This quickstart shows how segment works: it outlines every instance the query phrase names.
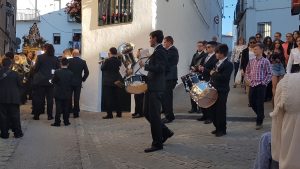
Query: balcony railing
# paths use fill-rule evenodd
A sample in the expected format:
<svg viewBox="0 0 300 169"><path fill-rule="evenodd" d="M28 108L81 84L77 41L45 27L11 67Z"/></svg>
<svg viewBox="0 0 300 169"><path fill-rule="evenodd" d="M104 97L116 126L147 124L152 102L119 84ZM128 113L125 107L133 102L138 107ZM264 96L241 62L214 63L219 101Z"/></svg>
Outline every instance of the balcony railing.
<svg viewBox="0 0 300 169"><path fill-rule="evenodd" d="M37 11L33 9L18 9L17 11L17 15L16 20L19 21L40 21L40 16L38 12L39 11Z"/></svg>

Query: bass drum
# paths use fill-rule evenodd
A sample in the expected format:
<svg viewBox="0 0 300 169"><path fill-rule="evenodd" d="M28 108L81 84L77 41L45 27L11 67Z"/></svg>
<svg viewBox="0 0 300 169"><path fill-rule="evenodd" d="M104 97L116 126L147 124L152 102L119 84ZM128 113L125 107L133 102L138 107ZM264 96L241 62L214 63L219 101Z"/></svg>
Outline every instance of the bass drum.
<svg viewBox="0 0 300 169"><path fill-rule="evenodd" d="M148 88L146 83L145 82L145 76L139 75L133 75L125 79L125 89L128 93L133 94L140 94L146 92Z"/></svg>
<svg viewBox="0 0 300 169"><path fill-rule="evenodd" d="M195 101L198 106L204 108L208 108L215 104L216 100L217 102L218 95L217 90L211 86L208 82L202 81L199 82L193 85L190 91L191 98Z"/></svg>

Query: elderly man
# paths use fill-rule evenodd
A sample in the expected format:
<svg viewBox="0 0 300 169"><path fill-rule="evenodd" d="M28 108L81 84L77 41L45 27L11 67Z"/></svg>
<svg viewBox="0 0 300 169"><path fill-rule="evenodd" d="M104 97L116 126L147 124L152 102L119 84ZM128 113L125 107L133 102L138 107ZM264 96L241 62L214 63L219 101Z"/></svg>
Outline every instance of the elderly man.
<svg viewBox="0 0 300 169"><path fill-rule="evenodd" d="M80 58L80 53L78 49L74 49L72 53L73 58L69 59L69 64L68 69L72 71L74 76L73 77L71 85L71 97L73 96L74 101L74 106L72 106L72 102L71 100L69 110L73 113L73 117L78 119L80 110L79 103L81 90L82 86L82 82L86 81L87 78L89 74L89 71L87 66L86 61Z"/></svg>

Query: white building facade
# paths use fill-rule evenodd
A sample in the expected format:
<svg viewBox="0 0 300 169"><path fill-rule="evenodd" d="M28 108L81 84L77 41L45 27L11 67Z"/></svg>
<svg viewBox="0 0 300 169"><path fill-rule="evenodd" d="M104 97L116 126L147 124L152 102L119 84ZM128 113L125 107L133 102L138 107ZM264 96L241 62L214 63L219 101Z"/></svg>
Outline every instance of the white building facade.
<svg viewBox="0 0 300 169"><path fill-rule="evenodd" d="M96 1L82 0L82 52L82 56L87 62L90 72L90 76L83 85L81 100L81 108L86 110L99 112L101 109L101 81L102 77L100 67L98 63L99 53L103 51L107 51L112 46L117 47L123 42L130 42L136 45L135 50L139 48L149 48L149 33L154 30L158 29L163 30L165 36L171 35L175 41L174 45L178 48L179 52L178 77L178 82L181 82L180 77L188 73L190 64L192 57L196 50L196 43L201 40L211 40L212 36L216 36L221 40L222 24L221 20L222 14L223 0L189 0L185 1L179 0L142 0L129 1L132 5L132 22L126 23L99 26L98 20L103 21L104 16L102 16L102 20L98 18L98 13L101 6L99 3L103 2L102 0Z"/></svg>
<svg viewBox="0 0 300 169"><path fill-rule="evenodd" d="M291 0L238 0L235 13L235 25L237 25L237 36L241 36L247 39L251 36L255 36L256 33L261 33L264 37L269 36L273 37L275 32L281 32L283 36L288 32L292 32L299 29L299 15L291 16Z"/></svg>
<svg viewBox="0 0 300 169"><path fill-rule="evenodd" d="M43 37L49 43L53 44L55 50L55 54L58 56L62 55L63 50L67 48L73 47L80 48L81 46L81 24L77 23L66 14L64 10L65 4L69 1L65 0L57 4L57 1L50 0L43 1L37 2L41 4L35 4L33 0L27 0L30 8L24 8L24 6L19 4L17 12L16 33L17 38L22 39L23 36L29 34L30 27L35 23L37 23L40 33L41 37ZM19 51L22 51L23 40L22 42ZM50 3L53 1L52 5Z"/></svg>

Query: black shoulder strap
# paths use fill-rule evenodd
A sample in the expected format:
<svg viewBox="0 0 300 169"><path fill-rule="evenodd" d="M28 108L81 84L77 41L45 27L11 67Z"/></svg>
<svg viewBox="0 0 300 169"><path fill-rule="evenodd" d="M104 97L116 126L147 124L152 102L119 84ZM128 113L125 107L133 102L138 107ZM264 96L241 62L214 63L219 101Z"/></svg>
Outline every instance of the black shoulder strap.
<svg viewBox="0 0 300 169"><path fill-rule="evenodd" d="M2 80L6 78L11 71L10 69L8 70L4 73L3 73L1 77L0 75L0 80Z"/></svg>

